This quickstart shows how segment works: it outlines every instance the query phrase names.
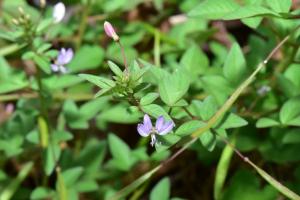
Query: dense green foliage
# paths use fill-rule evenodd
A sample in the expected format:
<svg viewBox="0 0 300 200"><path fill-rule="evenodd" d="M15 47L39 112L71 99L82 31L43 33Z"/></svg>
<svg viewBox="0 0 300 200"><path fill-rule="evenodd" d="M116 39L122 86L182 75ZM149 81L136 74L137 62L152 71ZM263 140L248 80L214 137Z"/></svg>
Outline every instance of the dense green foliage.
<svg viewBox="0 0 300 200"><path fill-rule="evenodd" d="M63 1L66 11L51 1L2 0L0 4L0 162L0 199L57 199L61 200L92 199L125 199L176 200L185 199L250 200L299 199L300 189L300 81L299 22L300 6L291 0L88 0ZM151 117L153 125L145 135L136 129L139 123L146 130L145 114ZM112 23L117 35L111 36L103 27L104 20ZM159 126L159 119L165 120Z"/></svg>

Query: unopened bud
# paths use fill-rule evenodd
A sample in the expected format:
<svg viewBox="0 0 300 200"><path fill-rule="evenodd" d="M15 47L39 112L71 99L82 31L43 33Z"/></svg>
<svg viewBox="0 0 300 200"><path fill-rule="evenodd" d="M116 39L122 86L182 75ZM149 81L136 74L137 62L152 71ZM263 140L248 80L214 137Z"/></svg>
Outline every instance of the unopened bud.
<svg viewBox="0 0 300 200"><path fill-rule="evenodd" d="M21 15L24 15L24 11L22 7L18 7L18 9Z"/></svg>
<svg viewBox="0 0 300 200"><path fill-rule="evenodd" d="M16 24L14 25L19 25L19 21L17 19L13 18L12 21L12 23Z"/></svg>
<svg viewBox="0 0 300 200"><path fill-rule="evenodd" d="M46 6L46 0L40 0L40 7L43 8Z"/></svg>
<svg viewBox="0 0 300 200"><path fill-rule="evenodd" d="M105 21L104 24L104 29L107 36L111 38L115 41L117 41L115 42L119 41L119 37L116 33L113 27L109 22Z"/></svg>
<svg viewBox="0 0 300 200"><path fill-rule="evenodd" d="M61 2L57 3L54 7L53 14L54 22L57 23L61 22L65 15L66 9L65 5Z"/></svg>

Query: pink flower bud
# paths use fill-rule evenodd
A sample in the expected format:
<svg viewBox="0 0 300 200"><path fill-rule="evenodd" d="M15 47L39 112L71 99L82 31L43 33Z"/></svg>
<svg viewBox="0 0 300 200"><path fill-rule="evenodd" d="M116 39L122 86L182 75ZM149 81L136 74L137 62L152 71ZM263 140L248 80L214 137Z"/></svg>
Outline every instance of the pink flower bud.
<svg viewBox="0 0 300 200"><path fill-rule="evenodd" d="M116 33L113 27L109 22L105 21L104 24L104 29L107 36L112 38L113 40L117 42L119 39L119 37Z"/></svg>

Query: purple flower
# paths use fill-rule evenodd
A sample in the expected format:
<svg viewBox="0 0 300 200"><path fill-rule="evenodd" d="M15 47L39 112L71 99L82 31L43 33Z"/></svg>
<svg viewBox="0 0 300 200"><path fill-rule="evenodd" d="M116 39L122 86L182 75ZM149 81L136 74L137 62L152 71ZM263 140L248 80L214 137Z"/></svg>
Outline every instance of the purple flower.
<svg viewBox="0 0 300 200"><path fill-rule="evenodd" d="M54 64L51 64L51 68L53 72L57 72L66 73L67 71L66 67L64 65L68 64L72 59L74 54L72 49L70 48L66 50L65 48L62 48L60 51Z"/></svg>
<svg viewBox="0 0 300 200"><path fill-rule="evenodd" d="M155 134L161 135L165 135L171 131L175 125L173 122L174 121L165 121L164 117L163 116L159 116L156 121L155 127L153 127L151 121L150 117L146 114L145 113L143 123L138 124L137 129L139 134L143 137L148 137L150 134L151 138L151 146L153 146L157 143L157 139Z"/></svg>

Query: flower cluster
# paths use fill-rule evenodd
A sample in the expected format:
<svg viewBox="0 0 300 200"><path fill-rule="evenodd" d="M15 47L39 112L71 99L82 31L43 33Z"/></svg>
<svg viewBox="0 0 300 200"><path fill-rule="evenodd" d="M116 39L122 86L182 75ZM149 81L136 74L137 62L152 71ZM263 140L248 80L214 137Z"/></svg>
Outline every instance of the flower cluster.
<svg viewBox="0 0 300 200"><path fill-rule="evenodd" d="M143 137L148 137L150 134L151 138L151 146L154 146L157 142L156 134L161 135L165 135L171 131L175 125L173 122L174 121L166 121L163 116L159 116L156 121L155 127L152 126L152 123L150 118L146 113L144 116L143 123L138 124L137 129L138 133Z"/></svg>

